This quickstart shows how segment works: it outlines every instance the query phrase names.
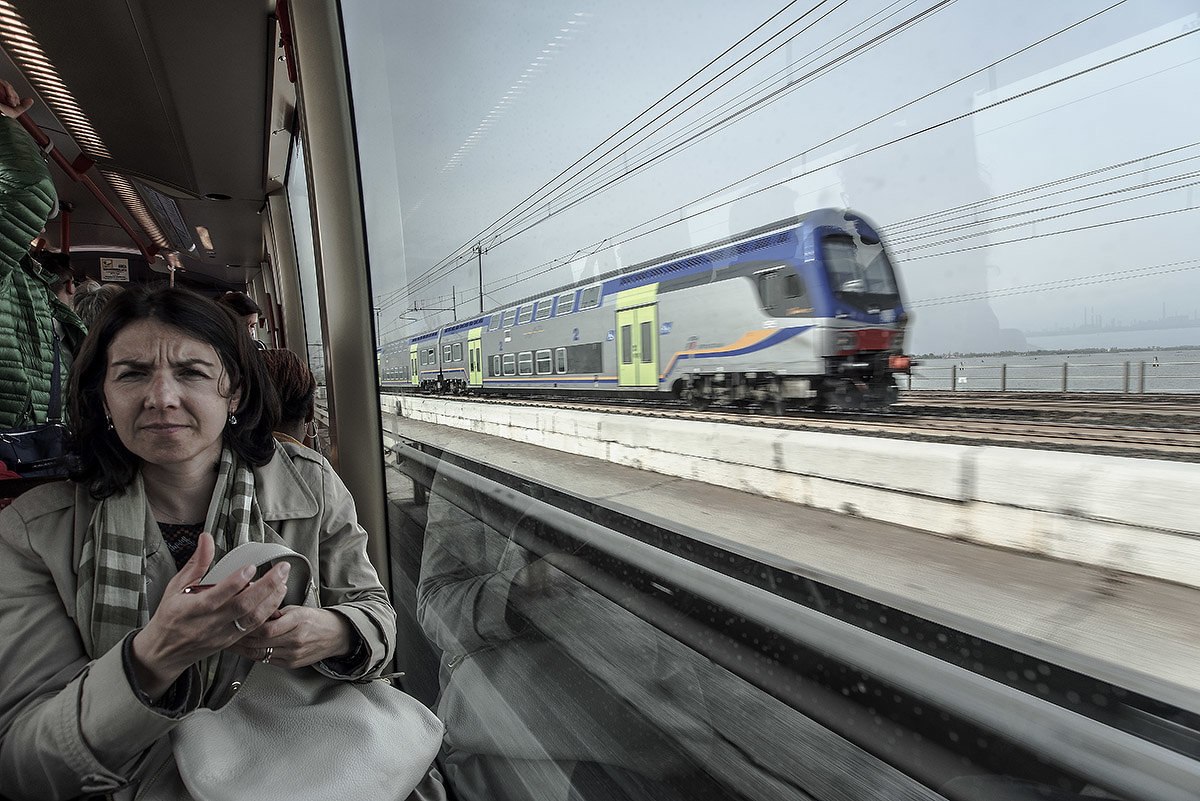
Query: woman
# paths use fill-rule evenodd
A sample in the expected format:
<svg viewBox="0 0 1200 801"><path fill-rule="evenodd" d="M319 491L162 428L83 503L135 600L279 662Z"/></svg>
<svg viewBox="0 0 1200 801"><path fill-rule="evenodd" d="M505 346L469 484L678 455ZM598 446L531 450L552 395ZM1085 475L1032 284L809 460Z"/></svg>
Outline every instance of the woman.
<svg viewBox="0 0 1200 801"><path fill-rule="evenodd" d="M280 403L280 417L275 429L275 438L300 444L308 443L316 447L315 403L316 383L312 372L296 353L285 349L272 349L261 352L272 384L278 395Z"/></svg>
<svg viewBox="0 0 1200 801"><path fill-rule="evenodd" d="M0 515L0 789L10 799L62 799L110 793L129 798L152 782L152 797L187 798L171 752L170 732L194 710L219 703L250 659L294 669L309 666L334 679L376 677L391 658L395 634L394 611L365 553L366 534L357 523L352 499L327 462L312 450L273 441L278 402L249 336L217 305L185 290L130 288L115 298L98 318L73 367L71 409L81 447L81 468L74 481L45 485L22 496ZM216 559L238 543L258 540L284 543L310 560L322 608L280 606L288 567L281 563L252 583L253 569L243 570L201 592L190 591Z"/></svg>

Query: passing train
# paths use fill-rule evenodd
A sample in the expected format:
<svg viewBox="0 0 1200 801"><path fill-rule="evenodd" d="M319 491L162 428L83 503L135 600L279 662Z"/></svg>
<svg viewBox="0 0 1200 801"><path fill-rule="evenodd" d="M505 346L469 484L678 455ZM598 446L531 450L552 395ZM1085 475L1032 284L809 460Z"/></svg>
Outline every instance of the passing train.
<svg viewBox="0 0 1200 801"><path fill-rule="evenodd" d="M902 353L909 319L890 258L875 226L857 212L822 209L767 225L718 241L587 279L480 315L386 344L380 352L381 385L386 389L411 388L436 392L501 392L668 393L702 408L713 402L755 403L780 411L791 405L850 408L886 406L897 398L895 374L908 372L911 360Z"/></svg>
<svg viewBox="0 0 1200 801"><path fill-rule="evenodd" d="M396 616L389 647L362 655L446 723L438 770L449 801L1196 801L1200 796L1199 581L1172 584L1137 571L1150 562L1200 563L1182 491L1189 465L1103 456L1092 474L1071 453L869 438L652 417L634 433L656 429L679 456L745 465L711 483L652 472L655 457L635 451L625 465L586 455L625 448L599 426L574 425L565 450L447 424L463 405L450 396L380 398L379 391L628 393L764 407L887 404L915 346L909 313L924 290L909 270L906 296L884 238L900 252L903 215L922 214L943 234L953 211L983 225L1000 189L1051 182L1059 169L1095 170L1142 154L1088 148L1122 91L1145 99L1111 134L1127 142L1192 141L1188 104L1155 102L1194 59L1121 73L1114 52L1189 36L1195 19L1175 1L1021 4L724 3L513 3L160 0L0 0L0 78L35 103L17 119L48 158L60 207L35 246L68 256L77 278L121 286L173 283L210 296L245 291L263 309L254 334L267 347L292 351L315 372L317 409L305 437L341 479L284 495L254 484L258 504L302 521L337 499L336 526L356 530ZM0 478L0 573L0 606L0 801L245 797L244 775L215 766L221 792L155 792L183 726L221 699L186 687L155 700L131 673L131 638L92 659L83 653L76 592L88 515L78 515L76 560L60 536L36 542L15 521L31 478ZM679 209L757 222L840 202L878 216L884 231L852 211L822 209L630 266L378 347L375 299L418 292L415 266L468 240L484 220L536 220L545 242L587 242ZM747 75L697 91L705 117L678 107L660 118L694 133L636 125L646 144L613 146L614 162L512 216L506 210L546 170L569 164L665 86L695 86L764 43ZM332 796L398 801L408 792L362 789L347 738L308 749L275 723L254 727L249 746L285 744L263 764L301 776L307 768L342 786ZM918 117L863 126L859 120L959 74L975 80L947 83L946 113L978 108L981 122L917 131ZM115 536L164 578L175 570L146 501L144 538ZM1142 228L1084 232L1088 242L1189 243L1157 216ZM1100 471L1126 474L1139 488L1118 517L1097 513ZM920 278L983 281L989 268L983 256L935 260ZM1032 271L1054 252L1084 263L1083 236L1054 251L1044 225L1024 251ZM354 577L319 560L313 582L335 592ZM533 411L531 426L562 417L623 424L618 415ZM67 487L30 489L62 500L44 519L67 521ZM985 123L988 81L1009 117ZM1165 506L1178 527L1152 527L1149 506ZM1036 74L1053 83L1052 103L1027 90ZM1063 464L1061 488L1031 480ZM847 126L831 153L822 126ZM708 112L754 122L726 130ZM1002 52L1021 54L1021 62L987 67ZM253 703L258 664L239 697ZM735 110L720 93L749 90ZM949 325L940 306L921 325ZM982 528L1005 529L1002 542L981 538Z"/></svg>

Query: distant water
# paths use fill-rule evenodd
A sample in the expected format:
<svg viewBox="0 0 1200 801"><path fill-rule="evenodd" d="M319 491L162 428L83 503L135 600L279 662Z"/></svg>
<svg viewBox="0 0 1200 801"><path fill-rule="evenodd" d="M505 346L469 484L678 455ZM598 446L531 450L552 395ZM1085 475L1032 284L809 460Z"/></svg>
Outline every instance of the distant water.
<svg viewBox="0 0 1200 801"><path fill-rule="evenodd" d="M987 356L921 359L919 365L913 368L911 389L918 390L1000 391L1002 377L1001 365L1008 365L1003 377L1007 391L1062 391L1064 363L1066 367L1068 392L1094 392L1200 393L1200 348L1185 350L1135 350L1100 353L1066 353L1040 352L1035 355ZM907 388L904 377L899 381L902 389Z"/></svg>

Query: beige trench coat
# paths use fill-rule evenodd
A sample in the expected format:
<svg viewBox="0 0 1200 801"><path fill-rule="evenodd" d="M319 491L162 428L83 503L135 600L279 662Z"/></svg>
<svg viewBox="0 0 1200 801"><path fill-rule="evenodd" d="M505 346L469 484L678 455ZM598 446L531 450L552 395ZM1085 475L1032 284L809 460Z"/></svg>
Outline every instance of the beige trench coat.
<svg viewBox="0 0 1200 801"><path fill-rule="evenodd" d="M65 482L32 489L0 514L0 796L15 801L46 801L109 793L132 799L148 776L155 776L152 798L187 798L174 767L167 735L183 718L171 718L140 700L124 672L121 644L91 660L84 651L75 617L76 572L84 533L95 504L81 487ZM272 541L280 542L305 555L314 567L321 605L345 615L368 647L369 656L346 677L317 666L321 672L344 679L378 675L390 661L395 643L395 612L366 555L366 533L358 524L352 498L327 461L311 450L291 444L279 444L273 461L255 471L258 501ZM146 530L149 604L153 613L177 568L149 513Z"/></svg>

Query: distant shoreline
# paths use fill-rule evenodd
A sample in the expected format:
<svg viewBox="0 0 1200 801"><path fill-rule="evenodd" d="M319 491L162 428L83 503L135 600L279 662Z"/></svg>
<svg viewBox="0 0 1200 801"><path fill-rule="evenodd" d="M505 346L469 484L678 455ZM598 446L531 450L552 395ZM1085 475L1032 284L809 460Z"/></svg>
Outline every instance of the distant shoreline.
<svg viewBox="0 0 1200 801"><path fill-rule="evenodd" d="M1146 351L1173 351L1200 350L1200 345L1178 345L1176 346L1128 347L1061 349L1010 350L987 352L958 352L914 354L912 358L925 359L954 359L1005 356L1032 356L1111 353Z"/></svg>

